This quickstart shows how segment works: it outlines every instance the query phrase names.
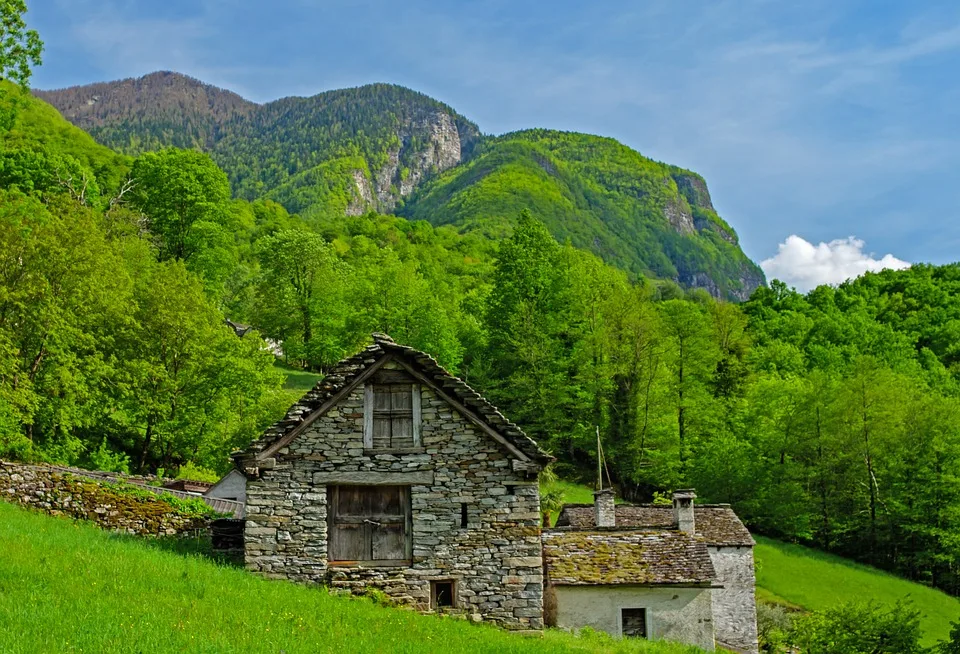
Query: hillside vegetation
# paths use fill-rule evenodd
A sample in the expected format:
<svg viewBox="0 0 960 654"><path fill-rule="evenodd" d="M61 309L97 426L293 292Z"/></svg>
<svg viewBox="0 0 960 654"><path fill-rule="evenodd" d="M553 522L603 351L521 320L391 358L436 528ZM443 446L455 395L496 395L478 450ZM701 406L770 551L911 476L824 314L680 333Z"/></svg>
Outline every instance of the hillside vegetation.
<svg viewBox="0 0 960 654"><path fill-rule="evenodd" d="M787 544L764 538L757 538L758 544L756 548L758 598L768 602L778 602L812 611L820 611L833 608L849 602L861 602L873 600L884 606L895 606L899 600L908 600L921 614L922 644L929 646L949 637L952 622L960 621L960 600L942 592L839 557L801 546Z"/></svg>
<svg viewBox="0 0 960 654"><path fill-rule="evenodd" d="M481 136L478 127L448 106L422 94L396 85L380 84L324 92L308 98L288 97L261 105L246 102L234 94L175 73L154 73L145 77L37 93L104 144L134 155L166 145L202 148L227 172L234 194L245 199L269 198L308 219L374 211L393 212L498 238L509 234L520 210L526 209L545 222L556 239L586 250L631 273L653 275L691 287L705 288L716 297L744 300L764 279L762 271L741 252L734 230L714 211L704 180L692 172L654 162L609 138L534 130L493 138Z"/></svg>
<svg viewBox="0 0 960 654"><path fill-rule="evenodd" d="M763 272L740 251L735 231L715 213L704 179L694 173L653 161L614 140L588 135L542 130L529 130L486 140L469 162L450 170L419 188L400 213L406 216L427 220L434 224L453 224L462 229L477 229L496 237L509 235L516 215L525 208L543 221L556 239L597 254L604 260L639 274L675 280L686 286L706 288L713 296L744 300L764 281Z"/></svg>
<svg viewBox="0 0 960 654"><path fill-rule="evenodd" d="M163 542L139 540L100 531L88 524L43 516L0 502L0 649L11 654L82 652L254 652L294 654L298 652L535 652L541 654L568 652L616 652L646 654L692 654L700 650L672 644L635 641L615 641L597 636L578 638L562 632L549 632L542 638L513 635L490 626L476 626L462 620L421 615L408 610L379 606L369 600L330 595L322 590L259 578L239 569L219 565L199 556L178 554L159 547Z"/></svg>

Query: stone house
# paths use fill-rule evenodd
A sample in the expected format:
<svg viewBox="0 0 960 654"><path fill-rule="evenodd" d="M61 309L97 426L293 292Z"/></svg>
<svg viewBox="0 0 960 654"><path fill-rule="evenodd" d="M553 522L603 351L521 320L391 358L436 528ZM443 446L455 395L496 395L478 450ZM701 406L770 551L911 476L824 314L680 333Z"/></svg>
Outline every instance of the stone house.
<svg viewBox="0 0 960 654"><path fill-rule="evenodd" d="M551 457L465 383L449 374L429 356L376 333L372 345L336 365L321 381L245 451L234 455L235 469L207 493L245 499L245 521L222 521L220 538L230 545L242 529L242 552L247 569L266 576L356 591L375 587L397 601L422 609L456 612L514 630L541 630L545 623L573 629L589 625L618 636L658 637L693 643L712 651L715 641L739 652L757 652L751 536L727 505L696 505L693 492L677 492L673 506L614 506L612 491L598 491L596 505L565 505L554 529L541 530L538 476Z"/></svg>
<svg viewBox="0 0 960 654"><path fill-rule="evenodd" d="M641 625L646 635L684 641L712 651L714 642L733 651L754 654L758 651L753 538L728 504L694 505L695 494L691 491L676 491L672 505L615 505L612 491L608 490L595 493L595 505L573 504L563 506L554 530L544 531L548 620L558 626L574 628L589 625L617 636L626 635L628 627ZM571 557L579 562L580 573L573 574L569 569Z"/></svg>
<svg viewBox="0 0 960 654"><path fill-rule="evenodd" d="M246 521L244 529L244 556L246 568L268 577L320 583L342 589L377 588L393 598L418 608L455 611L514 630L543 629L543 580L538 473L552 458L475 391L440 367L430 356L375 333L373 345L338 364L252 446L234 457L235 466L245 474Z"/></svg>

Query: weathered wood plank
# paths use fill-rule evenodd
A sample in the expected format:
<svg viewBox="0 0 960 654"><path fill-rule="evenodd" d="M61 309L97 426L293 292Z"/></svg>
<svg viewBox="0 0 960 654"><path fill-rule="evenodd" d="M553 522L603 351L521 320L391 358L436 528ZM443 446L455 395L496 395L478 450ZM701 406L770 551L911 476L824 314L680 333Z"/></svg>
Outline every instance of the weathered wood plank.
<svg viewBox="0 0 960 654"><path fill-rule="evenodd" d="M434 485L434 471L388 472L373 472L359 471L347 472L335 471L333 472L318 472L313 474L313 484L318 485L322 484L367 485Z"/></svg>

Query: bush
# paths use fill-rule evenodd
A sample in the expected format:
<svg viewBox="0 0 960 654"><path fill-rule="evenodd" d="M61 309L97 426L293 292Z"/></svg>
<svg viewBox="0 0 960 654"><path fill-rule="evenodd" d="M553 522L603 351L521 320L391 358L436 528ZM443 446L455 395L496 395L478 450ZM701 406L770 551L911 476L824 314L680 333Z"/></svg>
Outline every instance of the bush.
<svg viewBox="0 0 960 654"><path fill-rule="evenodd" d="M809 614L796 620L792 636L792 644L805 654L920 654L925 651L920 645L920 615L909 603L901 601L890 607L884 607L872 601L867 603L853 602L826 611Z"/></svg>
<svg viewBox="0 0 960 654"><path fill-rule="evenodd" d="M793 616L783 605L760 602L757 606L757 622L760 650L764 652L770 652L774 653L783 651L789 643L791 630L793 625Z"/></svg>
<svg viewBox="0 0 960 654"><path fill-rule="evenodd" d="M97 450L89 454L89 467L95 470L109 472L115 472L125 474L129 474L129 467L130 461L129 456L122 453L113 452L107 445L106 438L104 438Z"/></svg>

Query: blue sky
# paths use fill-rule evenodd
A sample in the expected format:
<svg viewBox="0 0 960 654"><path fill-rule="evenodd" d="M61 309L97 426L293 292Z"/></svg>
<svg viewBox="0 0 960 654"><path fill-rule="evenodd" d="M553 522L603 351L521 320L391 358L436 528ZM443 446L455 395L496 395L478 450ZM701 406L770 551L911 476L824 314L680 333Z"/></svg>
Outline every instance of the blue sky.
<svg viewBox="0 0 960 654"><path fill-rule="evenodd" d="M754 0L554 2L476 0L472 2L263 0L29 0L28 21L47 43L44 65L35 71L34 87L51 88L135 76L162 69L179 71L261 101L378 81L399 83L440 99L478 123L486 134L542 126L613 136L650 157L693 169L706 177L719 212L737 229L746 253L759 262L771 257L780 277L818 270L813 277L869 267L889 253L901 261L944 263L960 259L960 7L955 1ZM814 247L797 249L793 234Z"/></svg>

